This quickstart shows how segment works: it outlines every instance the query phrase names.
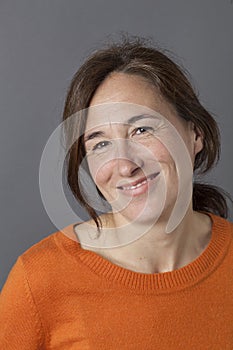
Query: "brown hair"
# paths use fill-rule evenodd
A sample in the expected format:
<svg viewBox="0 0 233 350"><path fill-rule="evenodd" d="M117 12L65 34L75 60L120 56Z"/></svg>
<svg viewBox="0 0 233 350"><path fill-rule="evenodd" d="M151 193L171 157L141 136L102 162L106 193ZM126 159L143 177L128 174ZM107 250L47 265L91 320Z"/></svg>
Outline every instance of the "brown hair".
<svg viewBox="0 0 233 350"><path fill-rule="evenodd" d="M88 107L95 92L103 80L112 72L118 72L143 76L155 86L166 100L175 108L179 116L187 121L192 121L196 127L200 129L203 136L203 148L196 156L194 166L194 174L203 174L210 170L218 161L220 153L220 134L217 124L214 119L206 109L202 106L187 77L187 73L182 69L161 50L154 47L148 40L143 38L123 36L121 40L117 42L112 42L101 49L97 50L87 59L74 76L71 82L66 98L63 116L64 121L72 115ZM85 156L85 152L82 135L68 151L66 159L66 175L68 184L74 196L86 209L95 222L98 228L101 222L95 210L86 201L82 189L79 184L79 176L78 169ZM230 195L221 189L215 186L199 182L194 182L193 191L193 209L200 211L208 211L225 218L228 218L228 208L226 198L230 199ZM85 125L81 118L77 122L76 127L80 135L84 133ZM69 131L66 129L66 137L69 138Z"/></svg>

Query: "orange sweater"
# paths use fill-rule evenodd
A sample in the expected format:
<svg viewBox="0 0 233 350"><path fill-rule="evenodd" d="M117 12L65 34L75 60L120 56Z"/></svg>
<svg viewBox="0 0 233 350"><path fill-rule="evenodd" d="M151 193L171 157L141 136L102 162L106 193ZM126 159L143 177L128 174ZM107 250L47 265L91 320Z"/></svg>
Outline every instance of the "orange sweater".
<svg viewBox="0 0 233 350"><path fill-rule="evenodd" d="M176 349L189 350L233 350L233 224L221 218L210 214L213 222L212 236L208 246L199 257L187 265L171 272L148 274L135 272L114 264L94 252L82 249L79 244L58 231L33 246L19 257L10 274L2 291L0 301L0 350L37 350L41 349L72 350L87 349L126 350L169 350Z"/></svg>

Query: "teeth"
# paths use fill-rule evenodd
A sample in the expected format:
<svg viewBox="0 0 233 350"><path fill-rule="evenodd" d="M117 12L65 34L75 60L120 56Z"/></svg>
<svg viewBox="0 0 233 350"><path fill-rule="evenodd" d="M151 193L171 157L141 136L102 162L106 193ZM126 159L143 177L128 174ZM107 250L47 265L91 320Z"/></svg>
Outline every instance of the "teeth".
<svg viewBox="0 0 233 350"><path fill-rule="evenodd" d="M144 181L136 185L132 186L124 187L126 186L122 187L124 190L128 190L135 189L141 186L147 182L147 180Z"/></svg>
<svg viewBox="0 0 233 350"><path fill-rule="evenodd" d="M149 181L153 179L155 176L156 175L153 175L151 176L147 179L142 182L137 184L138 185L130 186L122 186L121 188L124 190L132 190L137 188L145 184Z"/></svg>

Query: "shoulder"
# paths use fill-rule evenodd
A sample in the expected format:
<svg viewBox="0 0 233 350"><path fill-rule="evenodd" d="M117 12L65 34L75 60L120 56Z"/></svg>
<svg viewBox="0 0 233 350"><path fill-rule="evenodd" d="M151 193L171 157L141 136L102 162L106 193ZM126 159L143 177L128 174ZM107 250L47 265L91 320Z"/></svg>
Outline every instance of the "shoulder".
<svg viewBox="0 0 233 350"><path fill-rule="evenodd" d="M64 248L64 242L72 245L72 244L76 245L77 243L66 237L70 231L71 233L72 224L63 229L53 232L30 247L24 253L20 255L18 259L24 271L26 277L30 283L34 284L34 287L39 287L41 283L50 285L54 279L58 278L59 274L64 274L71 269L72 259L69 259L69 256Z"/></svg>
<svg viewBox="0 0 233 350"><path fill-rule="evenodd" d="M233 234L233 223L230 218L225 218L211 212L201 211L201 213L203 213L209 216L210 217L214 228L218 231L224 231Z"/></svg>
<svg viewBox="0 0 233 350"><path fill-rule="evenodd" d="M0 337L0 343L4 345L7 338L12 339L12 334L14 333L16 341L11 342L14 349L21 347L26 349L27 346L34 349L44 348L44 342L45 336L41 320L42 307L48 309L52 303L53 293L56 288L59 274L57 268L55 274L53 269L56 265L56 262L60 261L58 258L61 254L55 240L56 236L59 232L54 232L32 246L19 256L11 270L3 287L0 294L0 329L2 325L4 330Z"/></svg>
<svg viewBox="0 0 233 350"><path fill-rule="evenodd" d="M76 224L71 224L59 230L55 231L39 241L26 250L20 257L24 263L31 262L35 260L41 261L45 259L47 260L57 258L58 254L61 258L62 244L64 236L73 241L77 241L76 237L75 239L74 226Z"/></svg>
<svg viewBox="0 0 233 350"><path fill-rule="evenodd" d="M223 241L221 242L225 242L225 246L228 251L229 248L231 258L233 258L232 252L233 250L233 223L229 218L225 218L218 216L212 214L212 218L214 218L213 223L214 221L214 226L216 235Z"/></svg>
<svg viewBox="0 0 233 350"><path fill-rule="evenodd" d="M232 239L233 237L233 222L232 222L228 220L227 221L229 229L229 230L231 233Z"/></svg>
<svg viewBox="0 0 233 350"><path fill-rule="evenodd" d="M218 223L223 225L224 227L225 225L226 230L228 230L233 236L233 222L230 220L232 219L220 217L219 216L215 216L217 218L216 220Z"/></svg>
<svg viewBox="0 0 233 350"><path fill-rule="evenodd" d="M29 262L32 263L34 259L41 262L43 259L47 259L50 258L58 253L58 248L55 240L58 235L59 235L59 231L58 231L49 235L42 239L38 242L33 245L20 255L20 257L23 263L26 264Z"/></svg>
<svg viewBox="0 0 233 350"><path fill-rule="evenodd" d="M81 268L81 264L77 258L79 247L78 243L68 237L68 233L73 230L73 224L58 231L53 232L33 245L18 257L11 269L4 286L5 294L8 289L8 294L17 293L21 290L21 295L25 295L25 290L30 292L33 296L33 300L39 300L47 295L53 295L55 291L64 288L64 279L71 282L77 274L80 274Z"/></svg>

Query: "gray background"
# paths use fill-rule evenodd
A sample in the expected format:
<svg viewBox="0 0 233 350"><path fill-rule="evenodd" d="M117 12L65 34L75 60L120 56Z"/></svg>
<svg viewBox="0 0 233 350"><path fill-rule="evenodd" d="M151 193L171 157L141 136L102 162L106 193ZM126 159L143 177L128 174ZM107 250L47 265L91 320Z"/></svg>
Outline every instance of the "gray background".
<svg viewBox="0 0 233 350"><path fill-rule="evenodd" d="M0 193L1 203L0 214L1 224L0 247L0 289L17 257L30 246L56 230L43 207L40 195L38 180L40 157L46 142L52 132L60 122L65 93L71 78L86 56L109 35L123 30L135 35L152 36L160 45L174 52L191 74L193 83L198 90L201 101L216 117L222 133L222 157L218 167L211 173L210 180L233 194L233 173L232 158L233 140L232 136L233 120L232 90L233 86L233 5L231 0L140 0L136 1L124 0L80 0L21 0L17 1L1 0L0 5L0 112L1 119L0 138Z"/></svg>

